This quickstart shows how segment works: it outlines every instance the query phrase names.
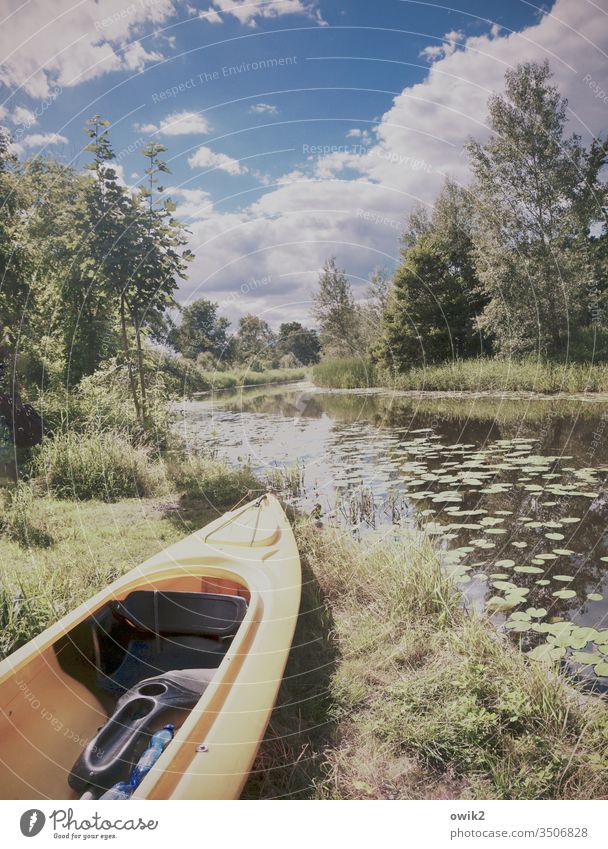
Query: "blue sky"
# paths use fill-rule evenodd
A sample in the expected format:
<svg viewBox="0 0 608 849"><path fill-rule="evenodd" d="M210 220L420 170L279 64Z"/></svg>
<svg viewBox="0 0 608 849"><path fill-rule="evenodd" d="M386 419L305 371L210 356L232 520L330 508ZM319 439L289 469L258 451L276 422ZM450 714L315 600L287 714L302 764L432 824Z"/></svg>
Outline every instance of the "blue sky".
<svg viewBox="0 0 608 849"><path fill-rule="evenodd" d="M142 174L141 146L151 138L165 143L171 172L167 184L192 232L191 247L197 257L179 298L212 297L234 321L244 312L259 312L273 323L292 318L307 320L311 295L322 260L333 253L349 273L356 293L363 297L366 277L375 266L392 267L398 258L399 232L414 203L430 204L446 175L465 183L469 175L462 147L468 135L486 136L485 105L490 92L500 90L505 70L524 60L549 58L559 86L569 99L572 129L587 137L604 131L608 106L608 0L556 0L541 7L528 2L460 2L457 8L405 0L267 0L258 4L244 0L86 0L78 4L64 0L9 0L0 30L0 120L11 130L19 156L50 152L78 166L85 164L83 122L96 111L109 119L121 176L128 185L136 185Z"/></svg>

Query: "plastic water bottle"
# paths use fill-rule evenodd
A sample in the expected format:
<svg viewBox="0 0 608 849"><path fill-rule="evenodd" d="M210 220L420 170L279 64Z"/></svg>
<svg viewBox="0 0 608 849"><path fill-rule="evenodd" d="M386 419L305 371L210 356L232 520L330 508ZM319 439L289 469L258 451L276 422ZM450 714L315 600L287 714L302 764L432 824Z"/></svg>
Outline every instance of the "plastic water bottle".
<svg viewBox="0 0 608 849"><path fill-rule="evenodd" d="M100 798L100 800L129 800L135 788L130 783L118 782L104 793Z"/></svg>
<svg viewBox="0 0 608 849"><path fill-rule="evenodd" d="M168 724L151 736L148 747L140 757L132 772L128 782L118 782L101 796L99 800L129 800L134 791L139 785L145 776L156 762L168 744L172 740L174 732L174 725Z"/></svg>
<svg viewBox="0 0 608 849"><path fill-rule="evenodd" d="M173 739L174 726L170 724L165 726L151 737L149 745L139 759L132 772L129 783L135 789L141 782L145 776L156 762L168 744Z"/></svg>

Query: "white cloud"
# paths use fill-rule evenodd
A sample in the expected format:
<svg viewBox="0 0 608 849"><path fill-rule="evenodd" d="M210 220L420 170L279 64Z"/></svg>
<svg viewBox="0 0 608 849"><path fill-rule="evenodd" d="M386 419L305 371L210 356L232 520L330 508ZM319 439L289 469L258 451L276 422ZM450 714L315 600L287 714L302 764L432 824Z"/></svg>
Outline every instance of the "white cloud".
<svg viewBox="0 0 608 849"><path fill-rule="evenodd" d="M145 49L136 39L147 31L147 26L161 23L176 12L172 0L144 0L127 4L122 0L105 0L101 3L90 0L75 3L71 0L30 0L24 8L22 0L3 0L3 23L0 29L0 81L8 86L22 87L32 97L43 98L48 95L51 86L68 87L115 70L141 70L148 62L157 60L161 54Z"/></svg>
<svg viewBox="0 0 608 849"><path fill-rule="evenodd" d="M16 106L11 115L11 120L13 124L21 124L29 127L35 125L37 122L37 118L34 112L27 108L22 106Z"/></svg>
<svg viewBox="0 0 608 849"><path fill-rule="evenodd" d="M205 146L201 146L189 157L188 163L192 169L196 167L221 170L233 175L243 174L247 169L243 167L239 161L222 153L217 153Z"/></svg>
<svg viewBox="0 0 608 849"><path fill-rule="evenodd" d="M276 105L269 104L261 102L252 105L249 111L253 113L273 115L277 115L279 110Z"/></svg>
<svg viewBox="0 0 608 849"><path fill-rule="evenodd" d="M505 70L522 61L549 59L562 92L569 98L572 130L584 134L604 132L607 106L595 93L588 80L605 81L605 57L601 49L608 41L608 17L596 6L557 0L552 12L518 34L495 30L464 40L461 48L432 63L425 81L403 89L372 131L374 141L363 154L341 153L309 161L274 181L280 185L270 189L260 187L261 197L240 212L215 213L192 224L191 248L197 256L180 296L189 297L196 291L221 302L227 292L238 291L238 282L270 275L274 283L231 304L233 314L268 309L271 316L289 315L299 320L307 318L310 295L324 257L334 253L351 274L364 278L372 267L398 261L400 232L408 212L417 201L431 205L447 173L463 183L470 177L462 147L468 136L486 137L487 96L502 89ZM345 168L356 169L358 179L340 179ZM365 284L355 282L355 290L362 294Z"/></svg>
<svg viewBox="0 0 608 849"><path fill-rule="evenodd" d="M190 134L206 134L210 132L211 128L206 118L198 113L190 111L183 111L179 112L174 112L162 119L159 126L152 124L135 125L135 128L144 133L157 133L168 136L174 136Z"/></svg>
<svg viewBox="0 0 608 849"><path fill-rule="evenodd" d="M269 19L287 15L302 15L312 19L322 26L327 25L320 13L315 0L269 0L257 2L250 0L213 0L212 7L225 14L235 17L240 23L252 27L257 25L256 19L263 18Z"/></svg>
<svg viewBox="0 0 608 849"><path fill-rule="evenodd" d="M68 144L68 139L64 136L54 132L50 133L37 133L27 135L20 139L20 143L23 147L28 148L40 147L59 144Z"/></svg>
<svg viewBox="0 0 608 849"><path fill-rule="evenodd" d="M207 219L213 214L213 202L209 193L203 190L180 187L169 187L165 190L165 194L176 200L177 208L176 215L182 220L189 222L195 220L200 220Z"/></svg>
<svg viewBox="0 0 608 849"><path fill-rule="evenodd" d="M454 53L458 45L461 44L464 38L464 32L453 30L443 35L443 44L436 44L427 46L421 51L420 55L425 57L429 62L433 62L451 55Z"/></svg>

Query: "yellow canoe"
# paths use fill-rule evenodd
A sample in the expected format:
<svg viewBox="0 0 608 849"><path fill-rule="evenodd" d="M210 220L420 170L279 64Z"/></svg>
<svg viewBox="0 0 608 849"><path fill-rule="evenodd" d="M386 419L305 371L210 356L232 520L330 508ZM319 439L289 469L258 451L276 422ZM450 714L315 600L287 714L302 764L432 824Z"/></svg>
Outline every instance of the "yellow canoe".
<svg viewBox="0 0 608 849"><path fill-rule="evenodd" d="M176 725L175 736L131 797L142 799L238 799L262 740L283 674L297 618L301 589L300 561L293 534L278 500L269 494L227 514L141 564L0 663L0 799L78 799L90 774L96 799L110 783L119 761L113 755L138 722L144 730L138 737L147 740L154 729L141 715L161 707L156 724L169 718ZM162 687L182 695L189 692L186 674L199 689L193 703L164 715ZM116 714L120 698L129 703Z"/></svg>

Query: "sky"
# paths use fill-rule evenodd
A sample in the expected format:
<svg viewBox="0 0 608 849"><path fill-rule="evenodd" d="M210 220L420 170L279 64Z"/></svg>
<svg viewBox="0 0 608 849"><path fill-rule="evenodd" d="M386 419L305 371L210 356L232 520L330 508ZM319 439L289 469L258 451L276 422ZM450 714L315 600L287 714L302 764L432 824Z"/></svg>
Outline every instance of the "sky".
<svg viewBox="0 0 608 849"><path fill-rule="evenodd" d="M88 160L83 123L96 112L108 119L118 172L127 186L138 186L145 165L141 150L150 139L164 143L170 172L165 184L190 232L189 246L196 256L176 296L184 305L201 296L216 301L234 323L246 312L261 315L274 326L293 319L309 323L311 299L322 263L332 254L347 271L357 298L364 298L367 279L375 267L392 269L399 260L399 236L414 204L431 205L447 175L463 185L471 179L463 146L468 137L487 138L487 97L502 90L505 71L521 62L549 60L557 84L568 99L569 128L586 139L605 134L608 122L608 0L557 0L540 5L524 0L461 0L454 6L409 0L94 0L4 0L0 4L0 124L10 130L19 157L50 154L81 169Z"/></svg>

